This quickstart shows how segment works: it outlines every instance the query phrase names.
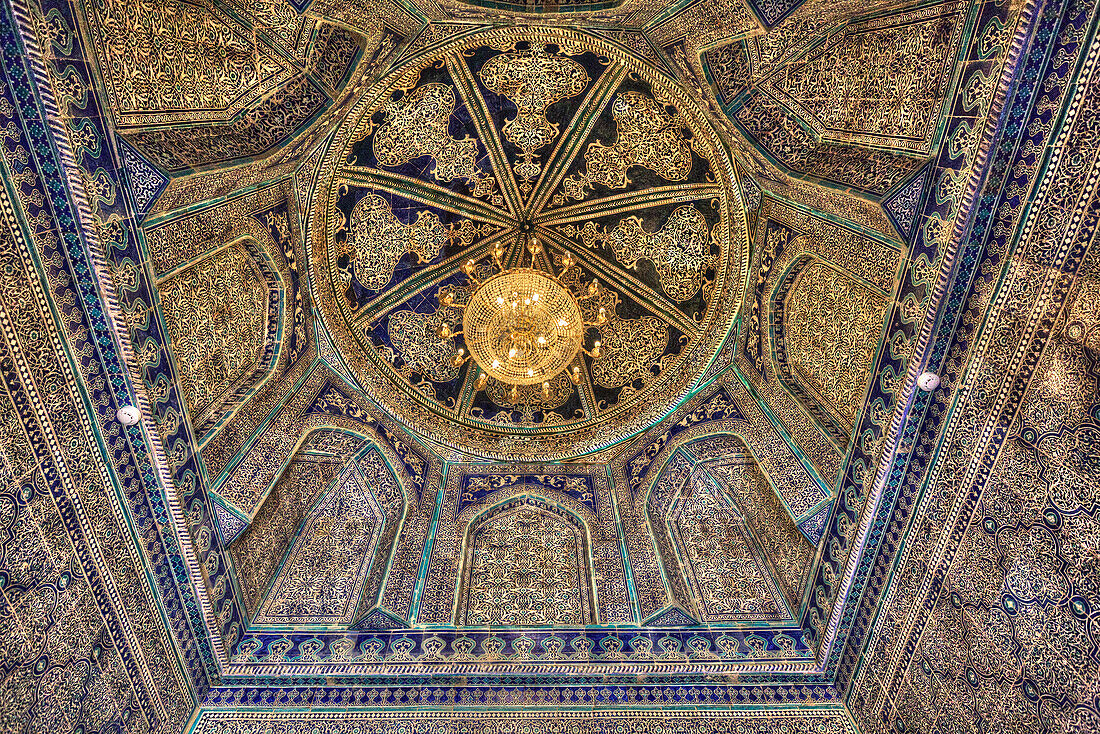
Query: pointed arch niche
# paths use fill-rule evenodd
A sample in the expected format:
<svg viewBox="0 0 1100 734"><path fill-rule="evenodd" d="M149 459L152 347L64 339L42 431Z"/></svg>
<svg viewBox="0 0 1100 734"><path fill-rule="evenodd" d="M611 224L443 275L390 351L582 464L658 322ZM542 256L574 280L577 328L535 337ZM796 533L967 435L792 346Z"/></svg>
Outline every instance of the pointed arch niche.
<svg viewBox="0 0 1100 734"><path fill-rule="evenodd" d="M315 625L349 627L378 605L385 568L393 552L396 533L406 507L406 498L396 474L376 447L368 443L342 470L307 515L254 620L255 625Z"/></svg>
<svg viewBox="0 0 1100 734"><path fill-rule="evenodd" d="M170 340L179 382L193 429L200 442L250 396L270 374L277 361L283 307L283 286L278 270L254 238L246 237L221 247L161 279L157 284L160 308Z"/></svg>
<svg viewBox="0 0 1100 734"><path fill-rule="evenodd" d="M332 428L322 428L310 432L303 436L261 502L248 526L228 547L241 594L250 617L254 617L308 515L320 500L321 496L366 444L365 435Z"/></svg>
<svg viewBox="0 0 1100 734"><path fill-rule="evenodd" d="M400 471L396 471L374 437L352 431L325 427L307 433L262 502L248 528L229 546L238 585L253 627L309 626L344 629L353 626L378 607L400 529L414 501Z"/></svg>
<svg viewBox="0 0 1100 734"><path fill-rule="evenodd" d="M585 524L569 511L539 498L527 496L514 499L487 511L473 520L467 529L455 622L459 626L551 627L578 626L596 623L588 534Z"/></svg>
<svg viewBox="0 0 1100 734"><path fill-rule="evenodd" d="M772 300L772 355L780 380L829 436L842 448L848 445L865 396L890 300L889 296L819 258L803 255L794 261L777 285Z"/></svg>
<svg viewBox="0 0 1100 734"><path fill-rule="evenodd" d="M797 619L816 549L799 530L742 439L734 434L714 434L685 443L671 456L650 488L646 501L646 512L671 602L700 623L720 625Z"/></svg>

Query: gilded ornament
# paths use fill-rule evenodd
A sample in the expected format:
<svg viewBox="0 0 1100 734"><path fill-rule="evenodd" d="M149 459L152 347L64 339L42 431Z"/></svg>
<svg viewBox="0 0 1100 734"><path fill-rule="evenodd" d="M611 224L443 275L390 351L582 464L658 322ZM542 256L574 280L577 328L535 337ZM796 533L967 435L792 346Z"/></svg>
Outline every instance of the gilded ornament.
<svg viewBox="0 0 1100 734"><path fill-rule="evenodd" d="M582 172L565 180L563 186L565 197L554 199L559 204L566 197L577 200L585 198L586 190L597 184L612 189L626 188L631 182L627 172L631 166L640 166L648 169L669 181L685 181L692 168L691 146L684 134L684 120L678 115L670 114L655 100L639 92L626 92L617 96L612 103L612 112L616 125L616 141L610 145L597 141L590 143L584 155L586 166Z"/></svg>
<svg viewBox="0 0 1100 734"><path fill-rule="evenodd" d="M477 166L478 148L477 141L467 136L460 139L451 136L448 127L456 106L456 96L453 87L433 82L417 88L405 95L384 105L385 119L375 132L372 146L375 157L382 166L397 167L423 156L429 156L434 162L432 177L439 182L448 182L460 178L469 181L474 197L486 197L493 191L495 183L492 178L483 174Z"/></svg>
<svg viewBox="0 0 1100 734"><path fill-rule="evenodd" d="M502 128L503 135L520 150L523 159L512 168L521 181L521 193L528 194L541 172L541 166L534 152L551 144L558 136L559 126L545 118L546 109L554 102L580 94L588 84L588 76L577 62L562 56L548 54L544 47L534 52L501 54L492 58L482 66L479 76L488 89L511 100L518 109L516 117L505 122Z"/></svg>

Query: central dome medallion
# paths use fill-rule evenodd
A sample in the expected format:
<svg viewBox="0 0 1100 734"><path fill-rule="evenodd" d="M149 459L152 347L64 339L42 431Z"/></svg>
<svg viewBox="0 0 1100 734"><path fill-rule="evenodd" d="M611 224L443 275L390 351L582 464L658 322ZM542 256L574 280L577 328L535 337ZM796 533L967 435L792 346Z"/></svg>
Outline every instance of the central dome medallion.
<svg viewBox="0 0 1100 734"><path fill-rule="evenodd" d="M397 419L432 441L460 452L496 458L545 460L578 456L607 446L646 428L680 403L700 378L725 337L742 296L747 250L744 214L732 164L702 111L659 67L614 41L572 30L514 27L475 31L415 50L393 74L359 97L322 152L310 207L311 266L324 325L339 353L325 358L348 368L360 387Z"/></svg>

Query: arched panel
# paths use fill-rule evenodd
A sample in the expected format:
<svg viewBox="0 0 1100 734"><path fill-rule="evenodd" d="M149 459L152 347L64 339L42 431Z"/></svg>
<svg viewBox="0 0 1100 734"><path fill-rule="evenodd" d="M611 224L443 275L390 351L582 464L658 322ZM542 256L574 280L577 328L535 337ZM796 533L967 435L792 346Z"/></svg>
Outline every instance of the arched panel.
<svg viewBox="0 0 1100 734"><path fill-rule="evenodd" d="M772 303L772 349L777 372L784 384L821 424L824 430L842 446L848 445L856 418L863 403L890 299L824 261L805 256L796 261L778 285Z"/></svg>
<svg viewBox="0 0 1100 734"><path fill-rule="evenodd" d="M376 600L383 570L392 550L396 524L400 522L405 504L403 493L396 477L376 448L372 447L347 465L323 494L302 523L296 538L254 620L257 625L308 625L349 626L357 620L364 608L372 606Z"/></svg>
<svg viewBox="0 0 1100 734"><path fill-rule="evenodd" d="M706 472L697 470L681 488L665 519L675 549L676 559L690 591L694 609L702 622L725 622L780 618L789 616L775 583L749 533L743 516L737 507Z"/></svg>
<svg viewBox="0 0 1100 734"><path fill-rule="evenodd" d="M553 627L595 624L592 595L587 531L577 518L561 509L531 498L523 498L498 507L474 521L468 532L456 624L468 626Z"/></svg>
<svg viewBox="0 0 1100 734"><path fill-rule="evenodd" d="M180 383L194 430L200 440L226 414L242 403L275 363L282 299L281 283L276 271L253 240L241 240L214 252L160 282L158 287L161 310L171 343Z"/></svg>
<svg viewBox="0 0 1100 734"><path fill-rule="evenodd" d="M774 577L791 609L798 609L806 586L806 580L813 565L816 549L796 525L782 501L754 460L748 456L741 456L706 463L706 470L734 502L744 517L745 525L753 535L773 573Z"/></svg>
<svg viewBox="0 0 1100 734"><path fill-rule="evenodd" d="M251 616L257 610L300 526L325 489L330 486L352 458L364 445L364 436L338 430L322 429L307 435L293 454L267 494L248 527L229 547L230 552L247 610Z"/></svg>

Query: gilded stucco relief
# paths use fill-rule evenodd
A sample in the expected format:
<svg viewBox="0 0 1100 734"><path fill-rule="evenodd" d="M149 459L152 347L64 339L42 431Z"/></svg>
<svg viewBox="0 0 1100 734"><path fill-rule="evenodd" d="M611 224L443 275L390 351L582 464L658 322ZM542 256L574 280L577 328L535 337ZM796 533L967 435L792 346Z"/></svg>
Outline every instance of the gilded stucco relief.
<svg viewBox="0 0 1100 734"><path fill-rule="evenodd" d="M886 308L887 297L831 266L816 260L805 260L795 265L796 270L787 275L772 305L773 358L781 376L796 383L795 393L814 406L841 438L849 435L864 401L864 394L870 378Z"/></svg>
<svg viewBox="0 0 1100 734"><path fill-rule="evenodd" d="M684 573L692 598L689 603L701 621L711 623L736 619L768 619L782 616L782 605L777 588L764 567L740 511L721 490L712 477L704 471L695 473L682 486L663 519L668 526L680 571Z"/></svg>
<svg viewBox="0 0 1100 734"><path fill-rule="evenodd" d="M590 572L588 568L586 530L577 521L534 504L521 503L515 507L478 520L467 539L468 549L456 623L463 626L552 627L590 624L594 620L589 605Z"/></svg>
<svg viewBox="0 0 1100 734"><path fill-rule="evenodd" d="M230 392L256 380L270 364L274 349L271 343L280 318L279 285L268 267L266 273L244 244L235 244L208 256L181 272L165 279L158 286L159 299L175 357L181 366L179 377L193 424L202 426Z"/></svg>

